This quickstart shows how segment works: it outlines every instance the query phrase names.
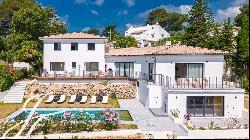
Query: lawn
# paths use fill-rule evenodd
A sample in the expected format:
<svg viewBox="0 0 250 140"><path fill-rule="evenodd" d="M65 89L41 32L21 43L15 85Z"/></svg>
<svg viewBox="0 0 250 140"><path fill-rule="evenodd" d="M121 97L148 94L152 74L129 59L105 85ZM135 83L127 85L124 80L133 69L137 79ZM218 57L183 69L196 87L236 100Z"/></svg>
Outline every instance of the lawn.
<svg viewBox="0 0 250 140"><path fill-rule="evenodd" d="M120 112L119 110L119 115L121 120L126 121L133 121L133 120L129 112L125 110L121 110Z"/></svg>
<svg viewBox="0 0 250 140"><path fill-rule="evenodd" d="M0 119L2 119L10 115L14 112L21 108L22 106L22 104L7 103L0 103Z"/></svg>
<svg viewBox="0 0 250 140"><path fill-rule="evenodd" d="M90 102L91 98L89 96L87 102L85 104L81 104L78 102L72 103L74 104L69 104L68 102L70 99L70 97L66 97L66 101L63 103L59 104L55 102L53 102L50 104L46 104L45 102L48 98L47 96L40 104L38 107L39 108L118 108L120 107L117 98L113 98L109 97L108 102L107 104L103 104L100 102L96 102L96 104L91 104ZM31 108L35 105L36 101L32 101L25 107L27 108Z"/></svg>

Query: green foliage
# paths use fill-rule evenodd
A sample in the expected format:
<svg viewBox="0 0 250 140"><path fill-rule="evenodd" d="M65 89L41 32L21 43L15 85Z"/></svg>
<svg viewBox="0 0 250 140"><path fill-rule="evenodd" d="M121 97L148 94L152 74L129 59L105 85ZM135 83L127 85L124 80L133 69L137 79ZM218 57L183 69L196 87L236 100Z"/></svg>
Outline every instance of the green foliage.
<svg viewBox="0 0 250 140"><path fill-rule="evenodd" d="M243 18L246 16L249 17L249 3L245 3L240 9L241 13L236 16L235 21L235 25L237 26L241 26L243 22Z"/></svg>
<svg viewBox="0 0 250 140"><path fill-rule="evenodd" d="M160 40L156 42L157 47L158 46L161 46L166 44L166 41L171 41L171 44L177 44L181 42L183 37L183 35L181 34L178 34L174 35L169 38L160 39Z"/></svg>
<svg viewBox="0 0 250 140"><path fill-rule="evenodd" d="M156 24L158 22L160 25L162 27L168 31L178 31L183 29L183 24L186 20L187 19L187 15L185 15L178 13L172 12L168 12L166 9L162 8L157 8L153 10L148 14L146 23L149 24Z"/></svg>
<svg viewBox="0 0 250 140"><path fill-rule="evenodd" d="M117 48L124 48L137 47L138 42L137 41L134 37L130 36L128 36L116 35L114 41L114 47Z"/></svg>
<svg viewBox="0 0 250 140"><path fill-rule="evenodd" d="M9 62L20 61L27 62L34 66L36 70L42 66L42 43L39 39L39 37L66 32L66 26L56 14L55 9L51 8L44 7L40 5L33 0L2 0L0 3L0 18L2 38L3 38L0 56L2 60Z"/></svg>
<svg viewBox="0 0 250 140"><path fill-rule="evenodd" d="M112 92L110 96L112 99L116 99L116 93L114 92L113 93Z"/></svg>
<svg viewBox="0 0 250 140"><path fill-rule="evenodd" d="M109 25L105 26L105 27L102 33L102 36L109 37L110 37L110 30L111 32L111 41L113 41L115 36L120 35L117 31L117 26L114 24Z"/></svg>
<svg viewBox="0 0 250 140"><path fill-rule="evenodd" d="M249 78L247 74L245 73L242 78L243 78L242 83L243 81L243 89L246 89L244 90L249 91Z"/></svg>
<svg viewBox="0 0 250 140"><path fill-rule="evenodd" d="M106 81L102 81L101 83L103 86L107 86L109 82L108 80L104 80Z"/></svg>
<svg viewBox="0 0 250 140"><path fill-rule="evenodd" d="M95 28L91 28L93 29L90 29L86 31L83 32L85 33L97 35L100 35L100 33L99 29Z"/></svg>
<svg viewBox="0 0 250 140"><path fill-rule="evenodd" d="M13 84L14 83L11 76L7 75L3 75L5 76L0 76L0 90L3 91L8 90Z"/></svg>
<svg viewBox="0 0 250 140"><path fill-rule="evenodd" d="M192 8L189 12L189 16L188 21L189 24L185 30L184 40L184 44L191 46L193 46L205 48L205 47L208 48L208 45L209 33L212 26L213 21L212 14L208 6L207 0L196 0Z"/></svg>

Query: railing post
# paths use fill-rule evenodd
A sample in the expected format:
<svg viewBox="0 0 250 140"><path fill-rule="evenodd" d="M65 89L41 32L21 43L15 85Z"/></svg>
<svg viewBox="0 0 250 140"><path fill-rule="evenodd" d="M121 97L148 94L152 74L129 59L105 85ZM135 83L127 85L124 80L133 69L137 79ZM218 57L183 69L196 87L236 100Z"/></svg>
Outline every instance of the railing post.
<svg viewBox="0 0 250 140"><path fill-rule="evenodd" d="M202 90L203 88L203 75L202 77Z"/></svg>
<svg viewBox="0 0 250 140"><path fill-rule="evenodd" d="M54 79L56 77L55 70L54 72Z"/></svg>
<svg viewBox="0 0 250 140"><path fill-rule="evenodd" d="M84 75L84 69L83 72L83 79L84 77L85 73Z"/></svg>
<svg viewBox="0 0 250 140"><path fill-rule="evenodd" d="M217 87L217 76L216 78L216 89Z"/></svg>
<svg viewBox="0 0 250 140"><path fill-rule="evenodd" d="M210 76L209 78L209 89L210 87Z"/></svg>
<svg viewBox="0 0 250 140"><path fill-rule="evenodd" d="M222 75L222 90L223 88L223 80L224 80Z"/></svg>

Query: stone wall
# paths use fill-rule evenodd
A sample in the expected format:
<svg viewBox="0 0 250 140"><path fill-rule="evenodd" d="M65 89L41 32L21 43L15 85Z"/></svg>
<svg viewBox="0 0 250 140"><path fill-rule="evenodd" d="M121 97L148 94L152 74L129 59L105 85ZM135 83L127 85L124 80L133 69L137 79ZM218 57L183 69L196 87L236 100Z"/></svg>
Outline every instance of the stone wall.
<svg viewBox="0 0 250 140"><path fill-rule="evenodd" d="M51 85L37 84L38 85L33 84L27 85L25 93L26 99L28 96L32 96L36 94L52 92L53 94L58 95L65 94L69 96L70 95L78 94L91 96L96 95L109 95L113 93L116 93L117 98L120 99L131 99L136 98L136 86L132 84L115 84L109 83L107 84L49 84Z"/></svg>

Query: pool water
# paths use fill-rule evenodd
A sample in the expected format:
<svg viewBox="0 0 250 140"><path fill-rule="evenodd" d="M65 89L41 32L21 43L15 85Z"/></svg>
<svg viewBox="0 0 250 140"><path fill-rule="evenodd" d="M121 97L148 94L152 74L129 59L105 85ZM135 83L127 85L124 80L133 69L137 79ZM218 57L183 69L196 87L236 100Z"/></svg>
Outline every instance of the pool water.
<svg viewBox="0 0 250 140"><path fill-rule="evenodd" d="M69 113L74 115L81 114L96 115L104 110L99 109L101 110L94 109L96 110L90 110L76 109L78 110L74 109L51 109L53 110L49 109L40 109L35 111L35 114L40 115L40 116L52 113L60 112L52 116L61 116L65 113ZM117 111L119 114L119 119L123 121L132 121L132 118L128 110L114 110ZM20 113L20 114L13 118L14 120L21 119L23 120L27 118L31 111L32 110L24 110L24 111Z"/></svg>

